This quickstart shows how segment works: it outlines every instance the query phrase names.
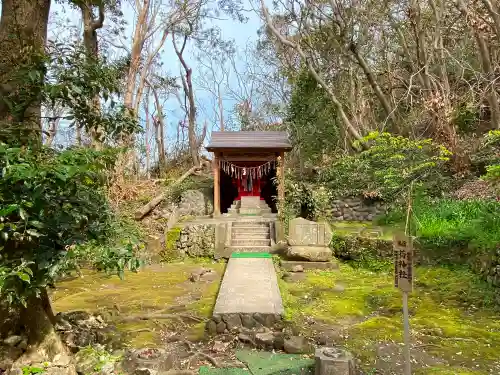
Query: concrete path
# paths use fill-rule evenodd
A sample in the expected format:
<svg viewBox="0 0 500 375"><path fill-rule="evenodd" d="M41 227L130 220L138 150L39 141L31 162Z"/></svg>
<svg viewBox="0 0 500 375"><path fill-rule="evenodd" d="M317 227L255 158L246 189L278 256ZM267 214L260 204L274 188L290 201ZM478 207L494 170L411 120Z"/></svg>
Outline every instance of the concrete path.
<svg viewBox="0 0 500 375"><path fill-rule="evenodd" d="M214 310L214 315L237 314L247 314L258 313L265 314L282 315L284 311L276 274L273 262L271 258L230 258L222 282Z"/></svg>

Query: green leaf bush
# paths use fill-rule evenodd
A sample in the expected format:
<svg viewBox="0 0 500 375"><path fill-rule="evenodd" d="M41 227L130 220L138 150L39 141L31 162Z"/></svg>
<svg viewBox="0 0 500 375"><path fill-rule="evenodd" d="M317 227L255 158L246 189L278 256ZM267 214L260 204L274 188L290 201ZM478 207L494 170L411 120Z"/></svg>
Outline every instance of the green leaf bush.
<svg viewBox="0 0 500 375"><path fill-rule="evenodd" d="M451 154L446 148L434 143L431 139L419 140L412 140L408 138L387 133L372 132L355 145L364 146L364 150L353 155L343 157L326 168L321 176L321 181L331 190L332 194L338 197L349 196L362 196L390 201L406 195L412 183L415 189L430 191L442 181L446 165L450 158Z"/></svg>
<svg viewBox="0 0 500 375"><path fill-rule="evenodd" d="M0 293L10 304L25 304L28 297L32 295L39 295L47 287L52 285L60 275L78 266L78 261L83 257L82 250L77 246L88 241L99 241L110 236L113 229L114 216L108 204L105 191L108 172L114 165L118 152L112 148L100 151L84 148L74 148L60 152L47 148L33 150L28 147L13 147L0 142L0 168L2 177L0 181ZM93 261L103 269L122 272L125 267L136 269L139 264L134 255L136 248L131 244L117 248L110 248L98 254Z"/></svg>

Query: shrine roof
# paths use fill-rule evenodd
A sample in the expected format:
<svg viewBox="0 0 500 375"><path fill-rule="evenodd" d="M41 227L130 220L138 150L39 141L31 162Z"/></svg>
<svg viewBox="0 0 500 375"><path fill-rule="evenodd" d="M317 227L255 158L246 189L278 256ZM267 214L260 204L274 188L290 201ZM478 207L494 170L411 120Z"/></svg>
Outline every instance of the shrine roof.
<svg viewBox="0 0 500 375"><path fill-rule="evenodd" d="M265 150L288 151L292 149L292 145L290 143L286 132L274 131L212 131L210 143L205 147L209 151L213 151L227 149Z"/></svg>

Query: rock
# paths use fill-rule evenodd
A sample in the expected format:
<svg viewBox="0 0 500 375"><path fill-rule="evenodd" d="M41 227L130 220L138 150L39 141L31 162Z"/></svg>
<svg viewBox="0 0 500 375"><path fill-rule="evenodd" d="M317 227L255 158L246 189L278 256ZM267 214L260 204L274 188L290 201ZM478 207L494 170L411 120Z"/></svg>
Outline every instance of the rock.
<svg viewBox="0 0 500 375"><path fill-rule="evenodd" d="M4 342L7 345L13 347L17 346L23 339L23 337L18 335L12 335L5 339Z"/></svg>
<svg viewBox="0 0 500 375"><path fill-rule="evenodd" d="M218 279L218 275L214 270L210 270L210 272L207 272L202 275L201 276L200 280L206 282L212 282Z"/></svg>
<svg viewBox="0 0 500 375"><path fill-rule="evenodd" d="M284 350L285 335L281 332L277 332L275 333L274 334L274 339L273 343L274 349L279 350Z"/></svg>
<svg viewBox="0 0 500 375"><path fill-rule="evenodd" d="M147 368L139 368L135 370L134 374L137 375L155 375L159 372L158 371L153 369Z"/></svg>
<svg viewBox="0 0 500 375"><path fill-rule="evenodd" d="M297 265L293 266L291 271L296 273L300 272L304 272L304 267L301 265Z"/></svg>
<svg viewBox="0 0 500 375"><path fill-rule="evenodd" d="M23 338L23 339L16 347L24 351L25 350L28 348L28 342L27 338Z"/></svg>
<svg viewBox="0 0 500 375"><path fill-rule="evenodd" d="M225 332L227 328L226 324L225 323L221 321L222 322L217 323L216 328L216 332L217 334L221 334Z"/></svg>
<svg viewBox="0 0 500 375"><path fill-rule="evenodd" d="M216 323L220 323L222 320L221 316L217 314L215 314L214 316L213 314L212 321L213 319Z"/></svg>
<svg viewBox="0 0 500 375"><path fill-rule="evenodd" d="M76 368L72 365L70 365L66 367L57 367L59 366L54 367L50 367L46 368L43 374L44 375L77 375Z"/></svg>
<svg viewBox="0 0 500 375"><path fill-rule="evenodd" d="M332 289L332 291L339 293L340 293L344 292L346 288L341 284L335 284Z"/></svg>
<svg viewBox="0 0 500 375"><path fill-rule="evenodd" d="M229 342L217 341L215 341L212 347L212 351L216 352L217 353L222 353L226 351L230 344Z"/></svg>
<svg viewBox="0 0 500 375"><path fill-rule="evenodd" d="M257 333L255 336L255 341L257 346L264 349L271 348L273 348L275 338L272 332L268 332L264 333Z"/></svg>
<svg viewBox="0 0 500 375"><path fill-rule="evenodd" d="M67 331L72 329L72 327L70 323L66 320L61 318L55 324L55 326L54 326L57 331Z"/></svg>
<svg viewBox="0 0 500 375"><path fill-rule="evenodd" d="M256 322L253 318L253 317L247 314L243 314L242 316L241 314L241 322L243 327L250 329L254 328L256 326Z"/></svg>
<svg viewBox="0 0 500 375"><path fill-rule="evenodd" d="M101 374L99 375L110 375L114 374L115 370L115 364L110 362L109 362L102 365L99 373Z"/></svg>
<svg viewBox="0 0 500 375"><path fill-rule="evenodd" d="M71 364L72 360L73 359L69 356L65 354L58 354L53 357L52 365L53 365L61 367L69 366Z"/></svg>
<svg viewBox="0 0 500 375"><path fill-rule="evenodd" d="M132 350L128 352L122 362L123 369L128 373L135 373L136 370L145 368L159 372L170 370L173 366L174 362L174 358L172 354L163 349L157 348L144 348L142 349Z"/></svg>
<svg viewBox="0 0 500 375"><path fill-rule="evenodd" d="M304 281L306 277L305 273L285 273L282 278L285 282L290 283L294 283Z"/></svg>
<svg viewBox="0 0 500 375"><path fill-rule="evenodd" d="M94 372L94 370L99 363L99 358L96 356L90 355L85 351L80 351L75 354L74 358L76 365L76 369L77 373L86 375Z"/></svg>
<svg viewBox="0 0 500 375"><path fill-rule="evenodd" d="M288 248L287 254L290 258L303 259L311 261L319 261L326 262L332 260L332 251L329 247L313 246L292 246Z"/></svg>
<svg viewBox="0 0 500 375"><path fill-rule="evenodd" d="M209 320L206 325L206 329L209 335L215 335L217 332L217 322L216 324L213 320Z"/></svg>
<svg viewBox="0 0 500 375"><path fill-rule="evenodd" d="M254 317L255 321L262 325L266 327L272 328L274 325L277 319L271 314L267 314L255 313L253 317Z"/></svg>
<svg viewBox="0 0 500 375"><path fill-rule="evenodd" d="M0 346L0 370L6 371L11 368L13 364L22 354L22 350L18 348L14 347L10 347L5 346L5 347Z"/></svg>
<svg viewBox="0 0 500 375"><path fill-rule="evenodd" d="M228 331L229 330L233 330L241 326L242 324L241 319L239 314L227 314L222 316L223 321L226 323Z"/></svg>
<svg viewBox="0 0 500 375"><path fill-rule="evenodd" d="M254 341L251 337L250 335L244 333L240 333L238 336L239 341L244 342L242 343L247 343L255 345Z"/></svg>
<svg viewBox="0 0 500 375"><path fill-rule="evenodd" d="M305 337L299 336L293 336L288 339L284 339L284 349L286 353L291 354L306 354L311 353L313 349L312 347Z"/></svg>
<svg viewBox="0 0 500 375"><path fill-rule="evenodd" d="M217 274L213 269L209 269L204 268L197 270L192 273L191 274L189 279L193 282L202 281L213 281L217 279Z"/></svg>
<svg viewBox="0 0 500 375"><path fill-rule="evenodd" d="M320 348L315 350L315 362L316 374L321 375L352 375L356 374L356 371L354 359L351 353L337 348Z"/></svg>

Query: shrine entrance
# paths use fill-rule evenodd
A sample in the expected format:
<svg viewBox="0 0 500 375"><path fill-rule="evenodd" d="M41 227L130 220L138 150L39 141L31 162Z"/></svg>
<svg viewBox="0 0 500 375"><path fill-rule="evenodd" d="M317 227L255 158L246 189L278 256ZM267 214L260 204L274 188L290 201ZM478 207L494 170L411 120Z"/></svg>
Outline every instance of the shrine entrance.
<svg viewBox="0 0 500 375"><path fill-rule="evenodd" d="M246 212L259 212L258 208L262 206L265 212L277 213L277 207L276 200L284 199L284 171L283 166L284 152L292 149L285 132L276 132L242 131L240 132L213 132L210 144L205 148L214 154L213 162L214 174L214 216L231 212L231 214L239 213L238 207L244 200Z"/></svg>
<svg viewBox="0 0 500 375"><path fill-rule="evenodd" d="M277 213L276 199L278 192L275 181L276 175L276 169L275 162L237 162L233 163L224 161L221 161L220 180L221 200L220 213L228 213L228 209L236 202L241 201L241 197L258 197L270 207L272 213Z"/></svg>

